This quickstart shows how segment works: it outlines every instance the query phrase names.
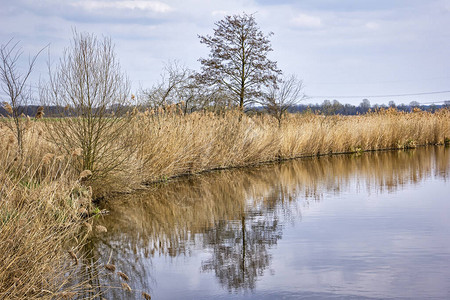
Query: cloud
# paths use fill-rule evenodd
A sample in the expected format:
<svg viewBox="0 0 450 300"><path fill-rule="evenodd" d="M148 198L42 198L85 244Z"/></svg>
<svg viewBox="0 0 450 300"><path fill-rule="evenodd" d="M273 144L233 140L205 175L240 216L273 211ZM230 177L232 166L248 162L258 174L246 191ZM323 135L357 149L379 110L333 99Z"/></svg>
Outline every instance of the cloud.
<svg viewBox="0 0 450 300"><path fill-rule="evenodd" d="M322 20L318 17L308 15L304 14L300 14L292 19L291 20L291 24L292 24L297 27L304 28L317 28L322 26Z"/></svg>
<svg viewBox="0 0 450 300"><path fill-rule="evenodd" d="M362 12L385 11L398 10L406 7L410 8L415 7L419 7L423 5L425 1L421 0L338 0L340 1L332 0L304 0L300 1L296 0L253 0L258 4L262 6L274 6L283 5L288 6L291 8L299 9L303 11L310 11L335 12ZM439 0L428 0L428 2L439 1ZM449 1L447 0L440 0L443 1Z"/></svg>
<svg viewBox="0 0 450 300"><path fill-rule="evenodd" d="M211 15L214 16L224 16L230 13L226 12L228 11L222 10L216 10L212 12Z"/></svg>
<svg viewBox="0 0 450 300"><path fill-rule="evenodd" d="M68 0L64 1L46 0L37 1L23 0L17 0L20 4L11 3L5 7L10 10L20 8L15 15L26 14L26 13L47 18L56 17L73 23L82 24L137 24L150 25L165 22L171 18L175 9L171 6L160 1L129 0L121 1L111 1L95 0L91 1L85 0Z"/></svg>
<svg viewBox="0 0 450 300"><path fill-rule="evenodd" d="M71 5L76 7L80 7L86 10L108 9L125 10L137 10L154 12L159 13L164 13L169 12L173 9L170 6L164 3L156 1L88 1L78 1L71 4Z"/></svg>
<svg viewBox="0 0 450 300"><path fill-rule="evenodd" d="M443 9L446 13L450 13L450 1L446 0L446 1L442 3Z"/></svg>
<svg viewBox="0 0 450 300"><path fill-rule="evenodd" d="M379 29L380 25L378 23L374 22L369 22L365 24L365 27L371 30L375 30Z"/></svg>

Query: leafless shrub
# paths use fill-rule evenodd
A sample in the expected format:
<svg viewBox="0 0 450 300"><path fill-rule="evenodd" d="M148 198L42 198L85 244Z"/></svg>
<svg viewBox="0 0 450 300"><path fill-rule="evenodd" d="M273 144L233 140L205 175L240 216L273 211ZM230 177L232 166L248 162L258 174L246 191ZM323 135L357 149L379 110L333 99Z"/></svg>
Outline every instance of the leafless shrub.
<svg viewBox="0 0 450 300"><path fill-rule="evenodd" d="M79 34L75 30L71 47L66 49L56 68L52 70L49 62L49 69L50 81L41 88L41 99L48 105L56 106L59 111L58 117L47 120L46 124L50 140L67 153L73 153L75 149L81 149L81 154L74 164L75 169L79 172L89 169L93 174L92 179L102 178L112 171L122 166L133 151L133 143L131 135L127 133L132 115L126 111L130 95L129 80L120 70L120 66L115 57L114 48L110 38L104 38L100 40L92 34Z"/></svg>

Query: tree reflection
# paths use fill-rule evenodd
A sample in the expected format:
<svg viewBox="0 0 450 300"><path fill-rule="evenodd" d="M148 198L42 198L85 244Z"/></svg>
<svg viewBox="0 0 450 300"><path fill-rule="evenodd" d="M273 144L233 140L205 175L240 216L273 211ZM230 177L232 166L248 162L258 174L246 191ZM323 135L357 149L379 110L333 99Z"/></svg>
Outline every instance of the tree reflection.
<svg viewBox="0 0 450 300"><path fill-rule="evenodd" d="M167 183L154 187L149 191L143 191L109 200L104 206L111 211L111 215L99 219L98 223L107 227L108 232L100 236L93 237L87 245L93 254L93 261L104 263L110 260L122 271L132 278L132 288L150 291L156 284L157 278L152 278L152 257L159 255L169 257L188 256L198 248L211 250L211 257L201 262L201 272L215 274L221 285L229 291L250 290L255 288L258 278L264 275L272 260L271 250L282 237L283 226L301 217L301 210L323 199L325 193L338 194L351 188L364 188L371 192L380 193L391 192L410 184L415 184L431 176L448 177L449 171L450 151L443 147L430 147L409 151L394 151L304 159L253 168L215 172L210 174ZM110 297L125 299L120 290L112 290ZM99 281L100 285L109 285L113 279L111 275Z"/></svg>
<svg viewBox="0 0 450 300"><path fill-rule="evenodd" d="M213 249L213 254L211 258L202 263L202 271L213 271L218 278L222 286L228 289L229 291L241 289L254 289L256 284L257 277L263 275L264 271L269 265L271 256L268 250L271 246L275 245L282 236L282 227L279 223L277 218L271 218L254 216L250 216L243 214L240 222L229 222L221 221L213 228L207 231L204 236L204 246L209 247Z"/></svg>

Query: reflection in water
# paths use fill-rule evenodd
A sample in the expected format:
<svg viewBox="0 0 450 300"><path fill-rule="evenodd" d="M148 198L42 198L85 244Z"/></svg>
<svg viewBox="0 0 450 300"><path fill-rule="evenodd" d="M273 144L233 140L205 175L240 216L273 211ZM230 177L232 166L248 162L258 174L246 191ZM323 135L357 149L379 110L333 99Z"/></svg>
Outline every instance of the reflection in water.
<svg viewBox="0 0 450 300"><path fill-rule="evenodd" d="M270 255L267 249L278 242L276 241L281 238L281 225L276 217L272 218L266 216L262 219L253 217L248 217L243 213L241 222L232 222L220 221L214 228L207 230L204 236L204 248L213 248L213 254L211 258L202 263L202 271L213 271L218 278L222 286L226 287L229 291L242 289L254 289L257 277L263 275L264 271L268 266L270 261Z"/></svg>
<svg viewBox="0 0 450 300"><path fill-rule="evenodd" d="M272 259L271 250L282 237L284 227L301 219L301 211L328 195L339 195L353 186L370 194L393 193L400 189L416 184L427 178L438 177L446 181L449 174L450 151L443 147L429 147L408 151L398 151L365 153L361 155L347 155L304 159L246 169L213 172L209 174L166 183L147 191L121 196L105 204L112 214L98 221L109 229L106 234L92 238L86 249L94 253L92 260L99 259L104 263L109 260L130 277L130 287L167 296L171 291L160 291L167 278L152 278L153 260L160 256L173 261L181 257L201 256L199 267L189 272L214 273L223 288L229 291L250 290L257 288L257 280L268 272ZM107 294L115 300L127 296L119 289L110 289ZM118 279L111 275L100 279L103 284L117 285ZM131 299L137 295L128 294Z"/></svg>

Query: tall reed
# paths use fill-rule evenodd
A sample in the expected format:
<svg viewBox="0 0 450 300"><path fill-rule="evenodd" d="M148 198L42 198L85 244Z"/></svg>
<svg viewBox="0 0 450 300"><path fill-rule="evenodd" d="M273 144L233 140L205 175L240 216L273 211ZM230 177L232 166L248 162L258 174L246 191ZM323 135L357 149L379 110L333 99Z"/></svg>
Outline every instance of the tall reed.
<svg viewBox="0 0 450 300"><path fill-rule="evenodd" d="M135 139L140 146L134 160L129 163L134 163L141 177L141 181L152 181L186 173L196 173L212 169L234 167L256 164L263 162L307 156L386 149L402 149L431 144L443 144L450 138L450 110L443 110L433 113L422 111L407 113L389 109L356 116L327 116L311 114L290 114L283 120L281 128L275 119L267 115L247 116L234 111L228 112L223 115L216 115L212 113L195 113L186 116L175 113L162 114L142 113L135 118L134 125L140 134Z"/></svg>
<svg viewBox="0 0 450 300"><path fill-rule="evenodd" d="M91 193L87 187L81 186L79 181L72 179L70 171L71 159L60 155L56 155L52 146L45 142L39 127L31 124L24 135L23 156L18 155L17 146L11 139L10 132L0 125L1 137L6 136L6 143L0 143L0 299L43 299L70 298L89 288L86 283L71 284L70 280L77 276L83 269L74 258L87 233L82 230L82 224L89 221L82 218L82 212L91 210Z"/></svg>
<svg viewBox="0 0 450 300"><path fill-rule="evenodd" d="M352 116L327 116L312 114L288 114L279 125L276 119L266 114L252 116L244 115L239 111L230 111L220 114L209 112L197 112L186 115L173 106L163 109L135 113L132 122L127 131L122 133L123 137L108 140L112 144L116 144L123 140L133 140L134 146L123 149L121 165L97 180L86 180L85 185L91 185L97 197L112 191L130 191L145 183L163 180L174 176L197 173L213 169L245 166L266 162L305 156L323 155L337 153L349 153L385 149L398 149L413 148L420 145L441 144L450 142L450 110L443 109L434 113L417 110L411 113L400 112L393 109L381 110L362 115ZM26 165L37 164L48 153L53 153L56 157L61 155L68 156L74 155L78 149L68 151L47 142L48 134L41 123L37 122L27 134L28 150L33 151L25 155ZM66 171L75 180L79 173L74 167L80 158L75 157L71 168ZM4 129L6 145L14 137Z"/></svg>
<svg viewBox="0 0 450 300"><path fill-rule="evenodd" d="M419 145L450 143L450 110L441 110L435 113L420 111L405 113L390 109L357 116L326 116L311 114L288 114L279 126L278 121L267 115L247 116L238 111L230 111L220 114L201 112L184 115L173 106L164 110L134 113L131 127L122 134L135 143L122 155L126 158L120 167L97 180L90 178L91 169L81 173L75 168L80 158L80 149L64 149L51 142L42 122L51 122L51 119L25 120L23 151L19 154L13 133L5 123L9 119L0 119L0 298L16 299L51 298L69 298L92 288L84 283L70 284L69 279L84 268L78 265L77 253L87 232L92 226L83 219L92 209L92 198L107 194L112 191L129 191L140 187L142 183L155 182L183 174L192 174L214 169L236 167L289 158L347 152L357 152L384 149L396 149L413 148ZM118 143L112 139L108 143Z"/></svg>

